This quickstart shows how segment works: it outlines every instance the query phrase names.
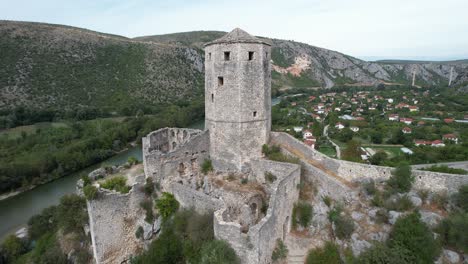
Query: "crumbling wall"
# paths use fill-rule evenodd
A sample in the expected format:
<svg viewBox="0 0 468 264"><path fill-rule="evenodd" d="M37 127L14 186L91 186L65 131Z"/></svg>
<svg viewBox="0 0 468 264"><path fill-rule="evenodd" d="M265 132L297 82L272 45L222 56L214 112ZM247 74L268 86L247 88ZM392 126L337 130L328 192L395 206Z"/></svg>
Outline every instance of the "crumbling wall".
<svg viewBox="0 0 468 264"><path fill-rule="evenodd" d="M173 194L182 207L195 209L197 212L202 214L207 213L211 213L222 208L224 204L221 200L217 199L205 194L204 193L178 183L173 183L169 191Z"/></svg>
<svg viewBox="0 0 468 264"><path fill-rule="evenodd" d="M127 260L142 249L142 243L136 238L135 234L137 227L144 224L144 212L139 205L139 202L144 199L144 194L142 188L145 176L141 175L138 183L134 184L130 192L126 194L122 194L112 191L100 189L97 198L87 202L91 237L92 241L94 255L96 263L101 264L121 263Z"/></svg>
<svg viewBox="0 0 468 264"><path fill-rule="evenodd" d="M311 160L317 163L314 165L323 171L328 171L346 181L352 182L361 181L366 179L383 180L388 179L391 175L393 168L352 162L334 159L327 156L309 147L286 133L276 132L271 132L271 143L279 145L284 149L303 160ZM449 193L455 193L461 185L468 184L468 177L461 175L413 170L413 174L415 178L414 188L421 188L430 190L435 192L442 191L446 191Z"/></svg>
<svg viewBox="0 0 468 264"><path fill-rule="evenodd" d="M209 136L208 131L204 131L193 129L169 128L164 128L151 133L142 139L143 145L143 160L146 177L151 177L157 182L161 182L168 177L178 177L185 183L192 177L197 175L202 162L209 157L208 148L209 150ZM165 146L169 144L168 150L160 146Z"/></svg>
<svg viewBox="0 0 468 264"><path fill-rule="evenodd" d="M277 238L284 239L290 228L292 209L299 196L299 191L296 185L300 180L300 167L295 164L277 162L262 160L254 160L252 163L253 172L256 178L261 179L264 175L266 171L273 173L278 179L271 184L271 195L269 201L269 205L266 216L261 219L258 223L250 228L247 233L242 232L241 224L234 222L228 222L223 220L223 215L227 209L224 208L215 212L214 217L214 231L217 238L227 241L236 252L241 259L242 263L271 263L271 255L276 243Z"/></svg>

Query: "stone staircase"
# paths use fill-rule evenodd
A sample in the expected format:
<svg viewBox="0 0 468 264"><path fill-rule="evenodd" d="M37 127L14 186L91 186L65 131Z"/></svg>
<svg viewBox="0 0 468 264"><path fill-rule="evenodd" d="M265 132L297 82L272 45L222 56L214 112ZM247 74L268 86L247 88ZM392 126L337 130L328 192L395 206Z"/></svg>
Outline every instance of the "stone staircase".
<svg viewBox="0 0 468 264"><path fill-rule="evenodd" d="M287 263L290 264L302 264L305 262L307 251L303 250L292 249L294 250L289 250L289 252L287 258Z"/></svg>

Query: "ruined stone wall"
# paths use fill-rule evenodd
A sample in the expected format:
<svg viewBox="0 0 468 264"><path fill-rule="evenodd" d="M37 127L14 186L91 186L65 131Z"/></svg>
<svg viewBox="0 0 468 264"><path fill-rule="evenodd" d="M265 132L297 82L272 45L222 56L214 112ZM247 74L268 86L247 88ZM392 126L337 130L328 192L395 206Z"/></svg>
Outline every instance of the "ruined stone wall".
<svg viewBox="0 0 468 264"><path fill-rule="evenodd" d="M143 226L145 213L141 208L139 204L144 198L144 192L142 192L142 188L145 176L141 175L128 194L122 194L112 191L100 189L97 198L87 202L90 228L94 256L96 263L101 264L121 263L127 260L141 250L142 245L135 236L136 231L138 226Z"/></svg>
<svg viewBox="0 0 468 264"><path fill-rule="evenodd" d="M294 164L284 163L262 160L252 161L252 168L255 168L254 173L255 177L259 179L263 178L266 171L273 173L278 179L272 184L268 210L266 216L255 225L250 228L246 234L241 231L241 225L237 223L223 221L223 214L226 209L222 209L215 212L214 219L214 231L217 238L227 241L236 252L241 259L242 263L271 263L271 255L276 243L277 238L284 239L290 228L292 209L299 196L299 192L297 185L300 180L300 167Z"/></svg>
<svg viewBox="0 0 468 264"><path fill-rule="evenodd" d="M205 128L210 131L210 151L215 169L222 171L241 171L246 169L244 165L250 161L261 157L261 146L268 142L269 132L271 128L271 78L270 61L271 55L270 46L260 43L224 43L211 45L205 48ZM229 60L224 60L225 52L229 52ZM253 52L253 57L249 60L249 52Z"/></svg>
<svg viewBox="0 0 468 264"><path fill-rule="evenodd" d="M391 175L393 168L352 162L334 159L327 156L309 147L286 133L271 132L271 143L281 145L282 148L287 150L294 155L299 156L302 160L307 159L315 161L326 170L349 182L358 182L367 179L372 179L380 181L388 179ZM413 170L413 174L415 178L414 188L428 189L435 192L444 191L451 193L456 192L461 185L468 184L468 177L461 175Z"/></svg>
<svg viewBox="0 0 468 264"><path fill-rule="evenodd" d="M224 205L222 201L205 194L204 193L178 183L173 183L171 186L169 191L172 193L183 208L189 208L194 209L199 213L203 214L208 213L212 213L217 210L221 209Z"/></svg>
<svg viewBox="0 0 468 264"><path fill-rule="evenodd" d="M205 159L209 158L209 136L208 131L204 131L192 129L172 128L164 128L151 133L146 137L143 138L143 160L146 177L151 177L157 182L161 182L168 177L179 177L182 182L197 174L202 163ZM167 150L159 146L167 146L171 146Z"/></svg>

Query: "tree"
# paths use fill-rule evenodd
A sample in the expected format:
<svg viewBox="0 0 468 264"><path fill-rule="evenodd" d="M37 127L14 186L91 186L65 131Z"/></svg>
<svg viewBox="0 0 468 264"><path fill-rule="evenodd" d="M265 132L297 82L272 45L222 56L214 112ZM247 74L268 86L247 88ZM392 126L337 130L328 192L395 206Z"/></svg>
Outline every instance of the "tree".
<svg viewBox="0 0 468 264"><path fill-rule="evenodd" d="M201 258L200 264L236 264L241 263L235 252L225 241L219 240L213 240L203 245L200 252Z"/></svg>
<svg viewBox="0 0 468 264"><path fill-rule="evenodd" d="M330 242L326 242L325 246L322 248L318 248L310 250L307 257L306 262L306 264L339 264L342 262L341 261L337 245L334 244Z"/></svg>
<svg viewBox="0 0 468 264"><path fill-rule="evenodd" d="M383 138L382 133L381 133L377 131L372 131L370 134L370 138L372 143L379 144L381 144L383 142Z"/></svg>
<svg viewBox="0 0 468 264"><path fill-rule="evenodd" d="M398 219L389 235L388 246L392 249L396 249L403 248L408 250L411 255L415 257L416 263L433 263L434 259L440 254L440 247L438 244L429 228L421 221L419 213L413 213Z"/></svg>
<svg viewBox="0 0 468 264"><path fill-rule="evenodd" d="M378 152L369 158L370 163L374 165L381 165L388 157L387 153L384 151L378 151Z"/></svg>
<svg viewBox="0 0 468 264"><path fill-rule="evenodd" d="M415 179L413 175L412 174L411 167L406 163L401 163L392 171L392 175L390 178L387 182L388 185L394 190L401 193L407 192L410 190Z"/></svg>
<svg viewBox="0 0 468 264"><path fill-rule="evenodd" d="M162 197L156 200L156 207L163 218L165 220L167 220L171 215L177 211L179 207L179 203L175 198L173 194L165 192L162 192Z"/></svg>
<svg viewBox="0 0 468 264"><path fill-rule="evenodd" d="M87 221L86 204L85 199L77 195L73 194L63 196L60 200L60 205L58 206L57 219L58 217L59 226L63 228L64 232L67 233L73 231L81 231L84 223Z"/></svg>
<svg viewBox="0 0 468 264"><path fill-rule="evenodd" d="M26 249L23 243L19 238L14 235L11 235L6 238L1 247L2 254L6 257L8 264L9 262L13 263L15 259L21 255L25 250Z"/></svg>
<svg viewBox="0 0 468 264"><path fill-rule="evenodd" d="M346 147L343 152L342 155L343 159L351 161L359 161L361 160L360 157L361 150L360 149L361 145L359 141L353 140L351 140L346 143Z"/></svg>

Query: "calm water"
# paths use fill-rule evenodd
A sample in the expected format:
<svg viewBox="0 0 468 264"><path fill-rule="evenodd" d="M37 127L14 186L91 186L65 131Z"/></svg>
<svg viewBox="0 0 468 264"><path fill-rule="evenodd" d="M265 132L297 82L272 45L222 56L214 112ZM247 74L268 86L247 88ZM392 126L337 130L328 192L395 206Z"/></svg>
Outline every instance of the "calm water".
<svg viewBox="0 0 468 264"><path fill-rule="evenodd" d="M81 171L40 186L34 189L4 200L0 201L0 242L9 234L14 232L21 227L25 226L30 217L41 212L41 210L47 207L58 204L61 197L66 194L75 193L75 189L76 183L82 173L88 173L95 169L100 167L102 163L100 163L87 168ZM105 161L103 163L114 165L124 164L131 155L142 161L142 154L141 147L138 146L121 153Z"/></svg>

